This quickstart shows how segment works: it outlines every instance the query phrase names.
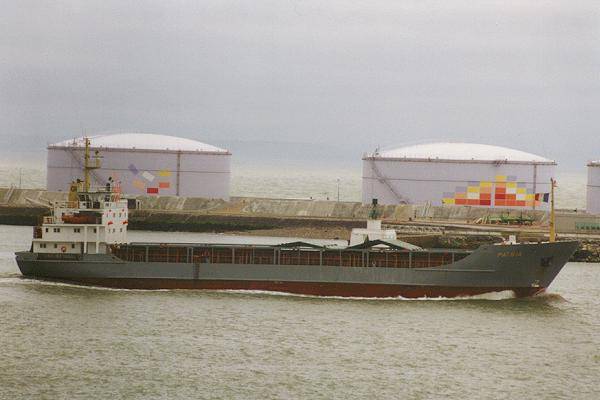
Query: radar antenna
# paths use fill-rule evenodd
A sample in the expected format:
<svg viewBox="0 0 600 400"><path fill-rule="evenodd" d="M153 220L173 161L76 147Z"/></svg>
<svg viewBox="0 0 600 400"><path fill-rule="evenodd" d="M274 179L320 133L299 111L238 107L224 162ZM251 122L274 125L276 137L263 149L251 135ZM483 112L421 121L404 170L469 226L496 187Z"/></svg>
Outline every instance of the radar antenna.
<svg viewBox="0 0 600 400"><path fill-rule="evenodd" d="M378 219L380 215L380 214L377 208L378 200L375 198L373 198L372 201L371 208L369 212L369 219L374 220Z"/></svg>

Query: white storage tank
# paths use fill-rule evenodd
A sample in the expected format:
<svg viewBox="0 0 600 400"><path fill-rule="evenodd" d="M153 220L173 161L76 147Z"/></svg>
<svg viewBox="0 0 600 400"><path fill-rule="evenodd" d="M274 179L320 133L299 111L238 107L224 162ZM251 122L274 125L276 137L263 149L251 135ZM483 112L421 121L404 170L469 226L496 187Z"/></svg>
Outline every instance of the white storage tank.
<svg viewBox="0 0 600 400"><path fill-rule="evenodd" d="M498 146L467 143L429 143L376 152L363 155L362 201L369 205L374 197L382 204L429 204L434 205L492 207L515 209L548 209L551 180L555 175L556 164L553 160L521 151Z"/></svg>
<svg viewBox="0 0 600 400"><path fill-rule="evenodd" d="M587 196L587 212L593 214L600 214L600 160L592 162L588 163L588 173Z"/></svg>
<svg viewBox="0 0 600 400"><path fill-rule="evenodd" d="M124 133L120 134L89 136L92 157L97 149L101 159L100 168L91 171L92 186L103 186L111 176L115 182L120 182L122 193L137 195L164 195L229 199L231 153L227 150L197 141L189 139L163 135L136 133ZM49 145L47 149L47 189L51 191L67 191L72 180L83 179L85 136Z"/></svg>

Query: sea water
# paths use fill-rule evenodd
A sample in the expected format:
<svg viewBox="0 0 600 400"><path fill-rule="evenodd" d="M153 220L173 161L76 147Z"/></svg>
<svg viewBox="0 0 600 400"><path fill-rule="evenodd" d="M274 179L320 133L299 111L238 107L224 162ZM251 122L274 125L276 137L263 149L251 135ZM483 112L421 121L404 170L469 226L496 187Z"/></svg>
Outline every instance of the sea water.
<svg viewBox="0 0 600 400"><path fill-rule="evenodd" d="M0 226L0 399L374 399L597 399L600 387L600 264L568 263L544 296L520 300L504 293L473 298L421 300L388 299L380 300L325 298L238 291L134 290L103 289L22 279L14 260L14 251L29 249L32 227ZM215 236L186 233L160 233L162 241L205 242L215 240ZM131 241L156 240L157 232L130 232ZM255 242L267 238L218 236L222 242Z"/></svg>

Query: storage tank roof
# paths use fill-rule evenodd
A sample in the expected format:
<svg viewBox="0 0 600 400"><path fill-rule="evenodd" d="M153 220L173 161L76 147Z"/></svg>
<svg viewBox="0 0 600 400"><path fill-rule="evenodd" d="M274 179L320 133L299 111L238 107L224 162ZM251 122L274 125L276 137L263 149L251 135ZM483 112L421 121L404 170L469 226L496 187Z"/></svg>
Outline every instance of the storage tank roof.
<svg viewBox="0 0 600 400"><path fill-rule="evenodd" d="M227 150L201 142L185 138L164 135L140 133L122 133L120 134L103 135L87 136L90 140L90 147L97 148L128 149L175 151L223 153L228 153ZM85 147L85 137L80 137L52 144L48 147Z"/></svg>
<svg viewBox="0 0 600 400"><path fill-rule="evenodd" d="M600 166L600 160L596 160L598 161L592 161L587 165L592 166Z"/></svg>
<svg viewBox="0 0 600 400"><path fill-rule="evenodd" d="M370 154L369 157L398 159L410 159L429 160L429 159L465 161L497 161L520 162L547 163L554 163L554 161L537 155L517 150L499 146L469 143L433 143L414 145Z"/></svg>

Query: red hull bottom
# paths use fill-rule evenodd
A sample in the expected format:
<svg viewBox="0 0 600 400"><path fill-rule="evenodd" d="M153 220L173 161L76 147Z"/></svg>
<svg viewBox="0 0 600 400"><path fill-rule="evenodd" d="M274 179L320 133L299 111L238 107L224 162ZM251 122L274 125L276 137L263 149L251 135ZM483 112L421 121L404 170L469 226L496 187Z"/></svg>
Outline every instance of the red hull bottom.
<svg viewBox="0 0 600 400"><path fill-rule="evenodd" d="M261 281L194 280L160 279L106 279L86 278L74 282L79 284L128 289L194 289L217 290L250 290L280 292L316 296L351 297L380 298L400 297L407 298L441 297L448 298L479 295L480 294L510 290L514 292L516 297L526 297L533 296L546 290L543 288L483 287L416 286L400 285L372 284L338 283L290 282Z"/></svg>

